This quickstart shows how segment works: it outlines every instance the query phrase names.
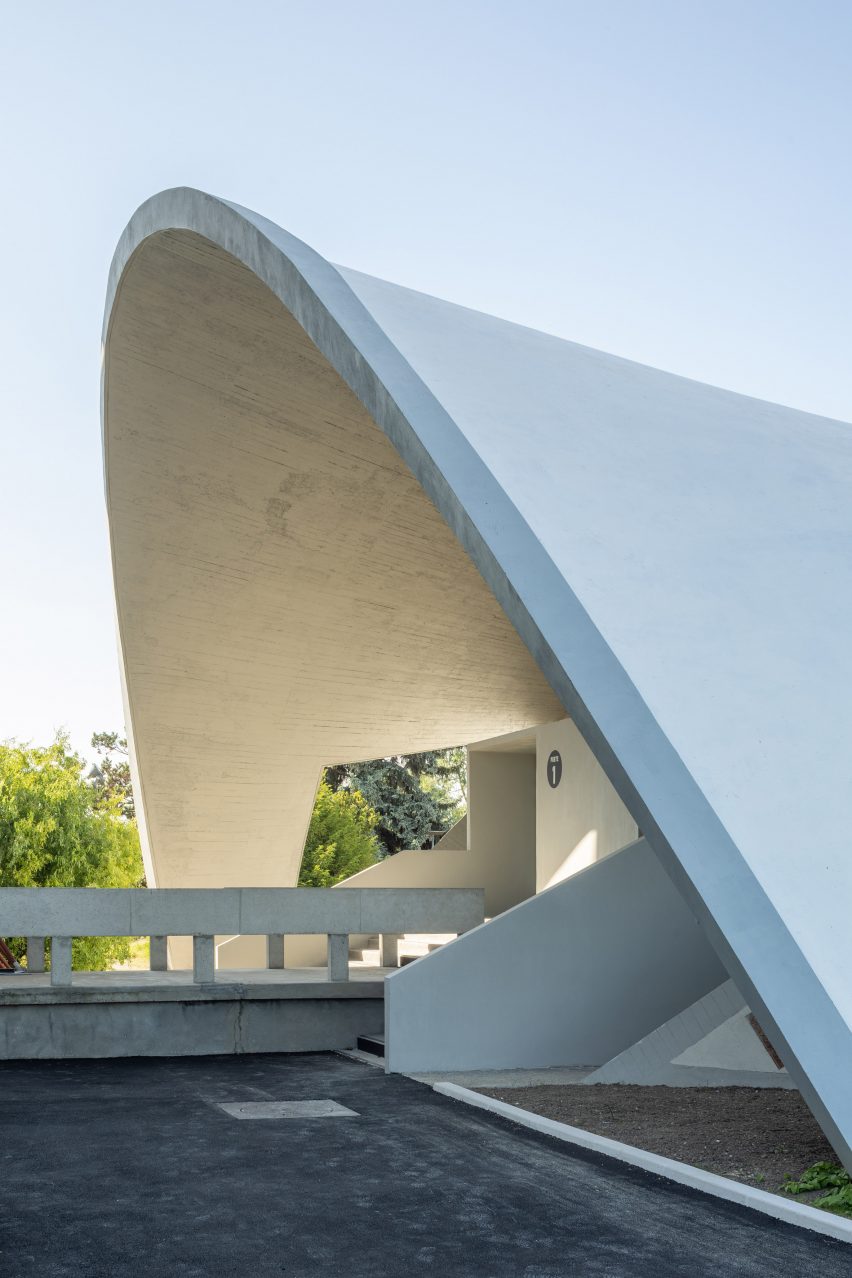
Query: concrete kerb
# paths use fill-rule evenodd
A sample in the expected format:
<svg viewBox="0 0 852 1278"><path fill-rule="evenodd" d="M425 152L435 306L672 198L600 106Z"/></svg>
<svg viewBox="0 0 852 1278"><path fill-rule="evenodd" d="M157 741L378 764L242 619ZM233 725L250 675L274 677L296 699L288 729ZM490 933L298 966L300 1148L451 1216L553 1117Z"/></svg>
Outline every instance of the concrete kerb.
<svg viewBox="0 0 852 1278"><path fill-rule="evenodd" d="M852 1221L770 1193L668 1158L535 1114L450 1082L437 1082L431 1085L436 1093L495 1114L519 1125L574 1145L600 1153L689 1187L763 1213L783 1222L795 1225L852 1244Z"/></svg>
<svg viewBox="0 0 852 1278"><path fill-rule="evenodd" d="M385 1070L384 1060L371 1054L363 1052L357 1049L348 1049L340 1048L336 1050L336 1054L369 1066L380 1069L384 1074Z"/></svg>

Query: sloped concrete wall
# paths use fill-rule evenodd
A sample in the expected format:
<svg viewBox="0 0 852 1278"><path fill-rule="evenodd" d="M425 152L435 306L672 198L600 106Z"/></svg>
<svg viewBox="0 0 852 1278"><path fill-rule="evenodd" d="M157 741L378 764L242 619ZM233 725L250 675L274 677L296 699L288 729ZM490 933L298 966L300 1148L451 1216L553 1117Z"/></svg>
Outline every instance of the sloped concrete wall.
<svg viewBox="0 0 852 1278"><path fill-rule="evenodd" d="M729 980L678 1014L584 1079L584 1084L609 1083L679 1086L737 1086L793 1088L794 1084L787 1070L776 1066L747 1020L748 1010L734 982Z"/></svg>
<svg viewBox="0 0 852 1278"><path fill-rule="evenodd" d="M459 819L438 841L435 846L445 850L466 850L468 846L467 814Z"/></svg>
<svg viewBox="0 0 852 1278"><path fill-rule="evenodd" d="M640 840L387 978L385 985L387 1068L394 1073L496 1068L601 1065L720 984L728 977L702 930L646 841Z"/></svg>

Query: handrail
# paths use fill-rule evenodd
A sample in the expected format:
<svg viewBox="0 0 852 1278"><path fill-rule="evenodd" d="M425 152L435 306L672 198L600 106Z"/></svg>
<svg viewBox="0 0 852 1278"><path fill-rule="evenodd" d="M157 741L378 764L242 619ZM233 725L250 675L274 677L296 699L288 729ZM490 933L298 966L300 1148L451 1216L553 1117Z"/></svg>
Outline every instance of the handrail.
<svg viewBox="0 0 852 1278"><path fill-rule="evenodd" d="M484 890L477 888L363 888L337 892L323 888L190 888L138 889L81 888L1 888L0 893L0 936L26 936L31 941L36 970L43 970L43 942L39 964L39 941L51 936L51 983L71 983L71 939L75 936L148 936L152 938L152 969L165 968L165 943L167 936L192 935L194 939L194 979L201 983L214 980L214 936L223 934L268 936L270 956L285 934L323 934L328 936L329 980L348 980L348 935L373 932L390 938L405 932L466 932L484 921ZM270 966L283 967L283 959L271 958Z"/></svg>

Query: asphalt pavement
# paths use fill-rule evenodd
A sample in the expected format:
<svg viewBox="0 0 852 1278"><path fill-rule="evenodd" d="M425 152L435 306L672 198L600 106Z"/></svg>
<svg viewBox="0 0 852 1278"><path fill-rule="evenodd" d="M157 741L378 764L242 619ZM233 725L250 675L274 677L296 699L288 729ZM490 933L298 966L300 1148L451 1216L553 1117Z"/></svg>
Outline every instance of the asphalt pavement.
<svg viewBox="0 0 852 1278"><path fill-rule="evenodd" d="M585 1153L433 1093L428 1087L336 1054L0 1063L0 1275L4 1278L265 1278L276 1274L296 1278L393 1278L404 1275L483 1278L696 1278L700 1275L787 1278L852 1276L852 1247L778 1222L591 1153ZM246 1105L294 1100L334 1102L355 1115L298 1117L245 1118Z"/></svg>

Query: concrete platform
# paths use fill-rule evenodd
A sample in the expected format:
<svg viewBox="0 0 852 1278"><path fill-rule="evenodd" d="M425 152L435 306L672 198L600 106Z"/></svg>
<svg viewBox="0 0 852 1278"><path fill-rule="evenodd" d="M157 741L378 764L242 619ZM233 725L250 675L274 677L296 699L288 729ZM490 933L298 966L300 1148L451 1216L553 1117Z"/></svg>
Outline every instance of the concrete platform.
<svg viewBox="0 0 852 1278"><path fill-rule="evenodd" d="M250 1274L265 1278L409 1278L420 1273L451 1278L792 1278L849 1276L852 1261L848 1247L595 1154L575 1149L498 1117L449 1100L420 1084L338 1056L319 1054L205 1059L12 1063L0 1065L0 1147L9 1176L0 1219L0 1272L13 1278L241 1278ZM355 1116L238 1121L222 1105L294 1102L334 1102Z"/></svg>
<svg viewBox="0 0 852 1278"><path fill-rule="evenodd" d="M329 982L324 967L218 971L212 984L195 984L191 969L160 972L145 970L123 970L74 973L72 986L53 987L48 973L20 974L0 977L0 1005L114 1001L119 1002L193 1000L288 998L360 998L383 997L383 981L392 969L373 967L350 967L349 982Z"/></svg>
<svg viewBox="0 0 852 1278"><path fill-rule="evenodd" d="M381 1033L384 1025L384 968L352 968L349 982L329 983L325 968L219 972L211 984L194 984L191 971L75 972L72 986L52 987L46 973L0 977L0 1060L109 1058L139 1056L183 1056L346 1049L354 1047L358 1034Z"/></svg>

